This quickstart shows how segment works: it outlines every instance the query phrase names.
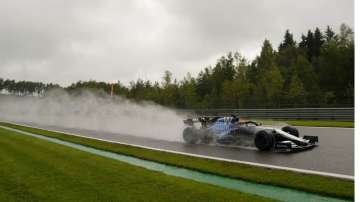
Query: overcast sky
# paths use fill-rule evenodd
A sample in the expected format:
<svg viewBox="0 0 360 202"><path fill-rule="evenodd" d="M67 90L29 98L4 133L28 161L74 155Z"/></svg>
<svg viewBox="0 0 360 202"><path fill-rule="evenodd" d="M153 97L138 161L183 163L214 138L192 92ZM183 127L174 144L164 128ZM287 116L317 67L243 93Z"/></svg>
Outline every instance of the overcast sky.
<svg viewBox="0 0 360 202"><path fill-rule="evenodd" d="M21 80L52 82L67 85L78 80L119 81L125 84L138 78L153 80L160 80L165 70L169 70L180 79L188 72L195 76L204 67L215 63L218 57L230 51L238 51L249 59L254 58L259 52L263 41L266 37L277 47L286 29L290 29L296 38L309 29L317 26L324 29L328 24L337 30L342 22L354 27L354 0L304 0L300 1L288 0L127 0L56 0L0 0L0 77Z"/></svg>

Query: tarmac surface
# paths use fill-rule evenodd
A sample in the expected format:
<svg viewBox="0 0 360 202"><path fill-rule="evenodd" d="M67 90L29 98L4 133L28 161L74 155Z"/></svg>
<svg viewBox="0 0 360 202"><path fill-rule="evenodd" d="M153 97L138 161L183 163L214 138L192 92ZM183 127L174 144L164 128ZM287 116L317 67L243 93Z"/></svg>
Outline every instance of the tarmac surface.
<svg viewBox="0 0 360 202"><path fill-rule="evenodd" d="M174 151L214 157L235 160L279 166L317 171L354 176L354 128L333 128L311 127L297 127L302 135L315 135L319 137L319 146L312 149L300 152L292 153L261 152L253 148L245 148L223 147L208 145L188 145L181 142L173 142L119 134L102 131L97 131L82 129L68 128L56 126L47 126L35 124L23 123L24 124L46 129L78 134L84 136L103 139L113 141L130 144L134 144L153 148L170 150Z"/></svg>

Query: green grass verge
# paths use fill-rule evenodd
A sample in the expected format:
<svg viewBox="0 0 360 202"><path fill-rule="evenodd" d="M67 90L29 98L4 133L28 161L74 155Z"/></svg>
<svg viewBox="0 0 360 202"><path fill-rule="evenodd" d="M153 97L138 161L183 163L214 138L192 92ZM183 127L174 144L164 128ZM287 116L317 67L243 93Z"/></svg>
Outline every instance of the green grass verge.
<svg viewBox="0 0 360 202"><path fill-rule="evenodd" d="M287 124L295 126L300 126L319 127L337 127L350 128L354 128L354 122L352 121L334 121L328 120L330 121L322 120L279 120L261 119L254 119L257 121L265 125L278 125Z"/></svg>
<svg viewBox="0 0 360 202"><path fill-rule="evenodd" d="M341 127L350 128L354 128L354 122L344 121L326 121L320 120L322 121L314 120L293 120L291 121L286 121L288 124L296 126L305 126L322 127Z"/></svg>
<svg viewBox="0 0 360 202"><path fill-rule="evenodd" d="M234 163L201 158L193 157L165 152L145 149L113 143L78 137L50 131L38 129L0 122L0 125L2 125L37 134L56 138L62 140L93 147L99 149L127 155L180 167L188 168L208 173L246 180L258 183L268 184L296 189L319 194L324 195L348 199L354 199L354 182L340 179L315 175L304 174L288 171L270 169Z"/></svg>
<svg viewBox="0 0 360 202"><path fill-rule="evenodd" d="M232 190L166 175L159 172L152 171L95 155L84 152L61 145L49 142L20 134L0 128L0 197L1 201L182 201L269 201L270 199L244 193Z"/></svg>

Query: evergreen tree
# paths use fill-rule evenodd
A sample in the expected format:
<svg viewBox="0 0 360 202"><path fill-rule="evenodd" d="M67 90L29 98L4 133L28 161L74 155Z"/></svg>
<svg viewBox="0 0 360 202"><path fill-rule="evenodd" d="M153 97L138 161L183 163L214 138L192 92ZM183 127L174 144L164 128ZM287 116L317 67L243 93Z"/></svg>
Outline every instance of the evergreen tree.
<svg viewBox="0 0 360 202"><path fill-rule="evenodd" d="M352 29L345 24L341 24L340 29L340 36L339 34L340 45L345 46L351 46L354 42L354 33Z"/></svg>
<svg viewBox="0 0 360 202"><path fill-rule="evenodd" d="M296 43L294 39L293 38L293 34L291 34L289 30L286 30L284 37L284 38L283 42L279 45L279 52L280 52L285 49L292 47L295 47L296 45Z"/></svg>
<svg viewBox="0 0 360 202"><path fill-rule="evenodd" d="M285 85L289 84L291 72L291 68L295 62L297 58L298 52L298 50L296 46L296 42L293 38L293 36L288 29L285 34L283 42L280 44L276 62L279 67L281 72L284 77L285 81Z"/></svg>
<svg viewBox="0 0 360 202"><path fill-rule="evenodd" d="M180 96L180 100L181 98L183 103L182 102L183 107L188 108L199 108L197 99L198 100L196 92L196 80L192 77L191 77L190 73L187 73L187 76L181 82L179 89Z"/></svg>
<svg viewBox="0 0 360 202"><path fill-rule="evenodd" d="M319 57L321 48L324 42L323 35L319 28L316 28L314 34L312 49L313 47L312 56L313 57Z"/></svg>
<svg viewBox="0 0 360 202"><path fill-rule="evenodd" d="M1 92L3 88L4 90L4 81L1 77L0 80L0 92Z"/></svg>
<svg viewBox="0 0 360 202"><path fill-rule="evenodd" d="M224 107L229 108L236 108L238 107L239 91L238 86L237 86L233 84L234 82L232 81L226 80L223 82L222 89L222 97L224 105Z"/></svg>
<svg viewBox="0 0 360 202"><path fill-rule="evenodd" d="M200 71L200 72L197 79L196 88L196 92L198 96L202 99L207 95L208 95L211 93L213 85L213 83L211 79L212 68L211 67L207 67L203 70L205 71Z"/></svg>
<svg viewBox="0 0 360 202"><path fill-rule="evenodd" d="M172 83L172 74L170 71L166 70L163 77L163 85L162 98L162 102L164 105L173 107L177 106L179 100L178 99L179 96L178 87L176 84L177 83Z"/></svg>
<svg viewBox="0 0 360 202"><path fill-rule="evenodd" d="M303 85L304 91L308 92L305 98L306 101L310 103L320 103L321 101L322 92L321 91L318 84L318 78L317 74L314 69L313 65L307 60L307 58L301 55L298 55L296 62L294 65L293 71L291 75L296 74L301 81ZM290 79L293 80L293 78Z"/></svg>
<svg viewBox="0 0 360 202"><path fill-rule="evenodd" d="M312 61L314 54L314 43L313 45L314 39L314 35L312 31L310 29L307 34L306 40L305 43L306 51L309 61Z"/></svg>
<svg viewBox="0 0 360 202"><path fill-rule="evenodd" d="M170 71L166 70L163 77L163 86L165 87L169 85L170 85L172 78L172 73Z"/></svg>
<svg viewBox="0 0 360 202"><path fill-rule="evenodd" d="M269 75L270 77L268 81L267 95L269 99L275 106L279 106L281 100L282 94L282 90L284 82L283 76L282 76L280 71L278 67L277 66L273 66L271 70Z"/></svg>
<svg viewBox="0 0 360 202"><path fill-rule="evenodd" d="M333 41L326 42L322 50L322 53L319 59L319 68L320 74L319 80L320 88L328 95L324 102L331 103L335 102L339 103L347 101L353 103L353 97L346 92L350 92L354 85L354 48L353 37L351 29L346 27L346 25L342 25L338 41L333 40Z"/></svg>
<svg viewBox="0 0 360 202"><path fill-rule="evenodd" d="M303 33L301 36L301 40L299 44L299 48L304 49L302 50L306 50L307 49L307 45L308 41L307 43L307 38Z"/></svg>
<svg viewBox="0 0 360 202"><path fill-rule="evenodd" d="M297 74L297 72L294 72L292 76L291 81L289 86L289 90L286 96L289 102L289 103L296 104L304 104L306 99L305 100L306 92L302 82L299 78Z"/></svg>
<svg viewBox="0 0 360 202"><path fill-rule="evenodd" d="M335 39L336 37L335 33L331 28L330 26L327 26L327 28L325 32L325 36L326 42L329 42Z"/></svg>
<svg viewBox="0 0 360 202"><path fill-rule="evenodd" d="M224 105L222 106L227 107L233 107L237 108L242 107L248 102L250 87L247 77L248 65L246 59L242 57L239 53L235 53L234 55L235 75L233 80L225 80L223 84L222 95Z"/></svg>
<svg viewBox="0 0 360 202"><path fill-rule="evenodd" d="M260 75L260 77L257 84L257 88L255 96L259 97L258 98L258 102L262 104L275 106L279 106L280 104L284 80L278 67L274 65L269 69L269 70Z"/></svg>
<svg viewBox="0 0 360 202"><path fill-rule="evenodd" d="M257 58L257 67L260 73L263 71L269 70L273 65L275 61L274 52L274 51L271 44L269 40L265 39L267 40L264 40L260 55L261 56Z"/></svg>

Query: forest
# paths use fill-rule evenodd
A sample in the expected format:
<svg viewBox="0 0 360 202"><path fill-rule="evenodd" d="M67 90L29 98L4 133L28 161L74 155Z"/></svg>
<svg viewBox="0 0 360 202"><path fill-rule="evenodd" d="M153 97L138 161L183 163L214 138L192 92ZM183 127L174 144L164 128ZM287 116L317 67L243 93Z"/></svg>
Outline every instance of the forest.
<svg viewBox="0 0 360 202"><path fill-rule="evenodd" d="M273 46L269 40L265 39L262 45L261 52L254 60L250 61L237 52L231 52L219 58L214 65L203 68L195 77L189 73L181 80L176 80L170 71L165 71L161 81L154 82L140 79L130 82L130 85L123 85L120 81L115 84L91 80L87 81L79 81L63 88L57 84L27 81L17 81L9 79L0 78L0 91L20 96L45 96L48 91L55 88L62 88L71 93L75 93L82 89L101 91L110 94L112 88L115 95L122 96L137 102L150 101L162 105L175 108L192 109L199 108L266 108L299 107L315 107L354 106L354 32L349 26L342 24L337 32L328 26L324 31L317 28L308 30L297 42L290 30L286 30L283 40L277 47Z"/></svg>

